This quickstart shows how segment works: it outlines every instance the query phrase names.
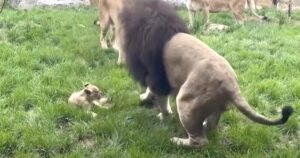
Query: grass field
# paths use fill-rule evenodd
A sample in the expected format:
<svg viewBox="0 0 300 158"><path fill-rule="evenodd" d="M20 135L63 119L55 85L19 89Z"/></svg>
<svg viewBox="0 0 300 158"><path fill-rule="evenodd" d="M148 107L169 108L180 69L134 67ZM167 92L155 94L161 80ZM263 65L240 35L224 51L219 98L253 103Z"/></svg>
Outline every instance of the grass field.
<svg viewBox="0 0 300 158"><path fill-rule="evenodd" d="M161 157L169 158L182 157L215 157L292 158L300 157L300 131L299 127L300 115L300 12L294 12L294 21L287 23L284 14L271 10L264 10L260 12L271 18L271 22L248 21L244 26L236 26L231 14L212 14L211 21L228 25L232 28L224 32L204 32L200 24L194 27L193 34L205 42L228 60L237 73L242 92L252 107L256 110L270 118L278 118L282 106L291 104L295 109L295 113L285 125L273 127L264 126L251 121L235 109L229 110L222 118L218 128L209 135L210 144L198 150L174 146L169 140L173 136L185 137L186 133L179 122L174 101L172 103L172 108L175 113L171 119L161 122L156 117L158 109L148 109L139 105L139 93L143 91L131 78L125 66L116 66L117 54L112 50L101 50L99 44L99 28L93 25L93 20L98 16L95 8L70 8L36 9L24 12L6 8L0 16L0 157L17 157L21 158L50 157L90 157L113 158L130 157L134 158ZM67 99L72 92L82 89L84 82L88 82L98 85L110 99L113 107L109 110L93 108L94 112L98 113L98 117L94 119L81 109L75 109L68 106ZM187 11L179 11L181 15L187 23Z"/></svg>

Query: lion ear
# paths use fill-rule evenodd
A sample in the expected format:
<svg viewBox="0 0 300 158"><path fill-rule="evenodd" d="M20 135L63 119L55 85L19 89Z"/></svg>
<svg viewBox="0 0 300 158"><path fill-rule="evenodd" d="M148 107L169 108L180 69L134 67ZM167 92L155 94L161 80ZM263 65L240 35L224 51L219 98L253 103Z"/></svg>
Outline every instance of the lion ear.
<svg viewBox="0 0 300 158"><path fill-rule="evenodd" d="M88 89L84 89L84 92L88 95L92 94L90 93L92 92Z"/></svg>
<svg viewBox="0 0 300 158"><path fill-rule="evenodd" d="M91 84L87 83L84 85L86 87Z"/></svg>

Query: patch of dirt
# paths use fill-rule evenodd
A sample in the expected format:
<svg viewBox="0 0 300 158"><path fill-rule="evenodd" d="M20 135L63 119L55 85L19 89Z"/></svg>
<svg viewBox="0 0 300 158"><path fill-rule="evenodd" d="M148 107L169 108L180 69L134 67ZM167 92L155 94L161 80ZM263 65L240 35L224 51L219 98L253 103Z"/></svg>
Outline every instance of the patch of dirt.
<svg viewBox="0 0 300 158"><path fill-rule="evenodd" d="M34 106L32 104L28 103L27 103L23 105L24 107L24 111L28 112L29 111L33 110Z"/></svg>
<svg viewBox="0 0 300 158"><path fill-rule="evenodd" d="M72 125L71 118L67 116L61 116L57 118L56 121L56 127L60 129L64 129L71 126Z"/></svg>
<svg viewBox="0 0 300 158"><path fill-rule="evenodd" d="M95 145L96 141L94 139L94 135L92 134L83 134L85 135L81 135L80 134L79 139L80 144L84 146L85 147L91 147Z"/></svg>

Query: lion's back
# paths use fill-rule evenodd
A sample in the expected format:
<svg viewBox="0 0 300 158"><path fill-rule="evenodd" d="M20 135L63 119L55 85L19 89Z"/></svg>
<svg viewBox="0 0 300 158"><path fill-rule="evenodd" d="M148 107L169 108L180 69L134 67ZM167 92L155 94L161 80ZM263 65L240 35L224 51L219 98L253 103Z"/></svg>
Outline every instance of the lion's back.
<svg viewBox="0 0 300 158"><path fill-rule="evenodd" d="M152 91L159 94L168 94L171 90L167 77L163 60L163 53L165 44L178 32L183 32L187 33L188 31L184 23L173 8L163 1L155 0L128 0L135 3L128 5L124 5L123 11L121 15L122 24L123 23L126 59L129 69L134 78L143 86L149 86Z"/></svg>

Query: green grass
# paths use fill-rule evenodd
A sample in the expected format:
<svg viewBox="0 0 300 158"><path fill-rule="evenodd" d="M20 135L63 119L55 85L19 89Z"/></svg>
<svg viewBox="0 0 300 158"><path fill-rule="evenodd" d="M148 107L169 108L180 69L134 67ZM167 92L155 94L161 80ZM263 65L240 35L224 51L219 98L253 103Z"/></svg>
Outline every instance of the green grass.
<svg viewBox="0 0 300 158"><path fill-rule="evenodd" d="M224 32L204 32L202 27L193 30L194 35L209 45L228 60L237 73L242 92L254 109L271 118L279 117L281 107L285 105L292 105L296 111L286 125L271 127L260 125L249 120L234 108L223 116L218 128L209 135L210 144L200 150L178 147L169 142L169 138L176 136L186 137L186 133L180 124L176 112L173 118L161 123L156 117L157 109L149 109L139 106L139 93L143 91L130 77L125 66L116 66L117 53L112 50L101 50L99 44L99 28L93 25L93 20L98 16L95 8L80 8L45 8L24 12L6 8L0 16L0 157L108 157L166 157L242 157L264 158L269 157L300 157L299 117L300 100L300 25L295 20L288 24L286 20L278 24L281 17L275 10L264 10L260 12L270 17L272 21L268 22L249 21L243 26L236 26L232 14L211 14L211 21L230 25L231 29ZM85 82L89 82L99 86L110 99L113 106L111 110L93 109L99 115L95 120L80 109L73 109L67 105L67 99L72 92L81 89ZM188 21L186 11L178 11L184 20ZM298 21L300 13L295 11L293 19ZM83 140L88 140L92 145L85 144ZM176 111L174 100L171 108Z"/></svg>

